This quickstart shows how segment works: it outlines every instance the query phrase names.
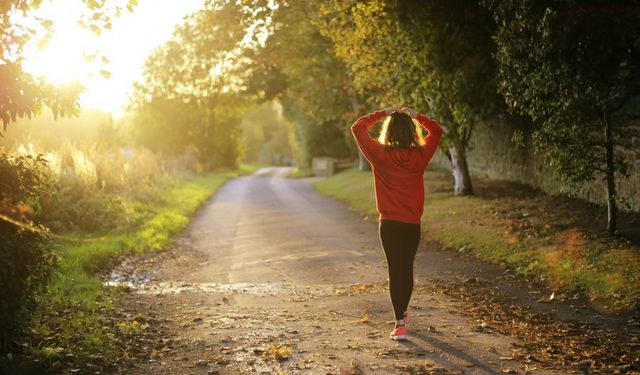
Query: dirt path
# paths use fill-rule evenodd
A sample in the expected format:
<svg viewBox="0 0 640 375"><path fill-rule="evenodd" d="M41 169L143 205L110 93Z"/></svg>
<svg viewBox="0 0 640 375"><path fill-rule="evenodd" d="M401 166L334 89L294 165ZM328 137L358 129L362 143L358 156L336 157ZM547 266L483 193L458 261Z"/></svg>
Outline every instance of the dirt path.
<svg viewBox="0 0 640 375"><path fill-rule="evenodd" d="M143 325L139 347L132 350L136 357L122 373L141 374L279 374L435 374L570 373L592 364L576 363L580 358L562 362L549 353L548 359L535 347L530 347L529 333L534 336L541 325L532 316L556 322L567 332L564 321L579 318L588 323L591 330L604 329L598 315L577 305L536 303L543 291L534 290L498 269L472 260L452 251L444 251L424 239L416 260L416 287L410 306L410 341L397 343L387 339L392 317L386 286L385 261L378 242L376 223L365 220L342 204L320 196L311 187L312 179L286 179L287 168L271 168L228 182L203 209L171 250L134 265L124 264L115 271L115 275L126 274L133 287L125 307L132 319ZM629 317L606 319L606 326L627 325ZM529 328L523 332L514 328L504 329L506 323ZM496 309L506 311L503 318Z"/></svg>

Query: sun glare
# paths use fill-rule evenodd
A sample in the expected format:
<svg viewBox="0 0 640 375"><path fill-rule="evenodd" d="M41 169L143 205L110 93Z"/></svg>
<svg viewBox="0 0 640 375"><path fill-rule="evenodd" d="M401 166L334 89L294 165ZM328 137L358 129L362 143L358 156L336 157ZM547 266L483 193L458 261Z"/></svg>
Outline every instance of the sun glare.
<svg viewBox="0 0 640 375"><path fill-rule="evenodd" d="M81 0L52 0L44 2L34 15L53 20L55 30L48 44L42 50L34 44L25 51L24 69L36 76L45 77L49 82L60 84L76 81L83 85L86 90L79 98L82 108L97 108L110 113L117 117L121 115L126 104L133 82L141 77L142 66L145 59L155 47L169 39L175 26L185 15L202 7L204 0L140 0L132 13L123 13L121 17L113 19L113 27L109 30L104 30L98 35L78 25L78 21L87 9ZM104 64L101 58L91 59L86 58L95 54L105 57L110 63Z"/></svg>
<svg viewBox="0 0 640 375"><path fill-rule="evenodd" d="M76 22L82 13L82 4L74 1L64 1L56 3L52 2L46 2L36 11L36 15L54 21L54 30L50 42L41 49L36 42L25 51L24 69L37 76L44 76L48 81L58 84L74 81L84 81L86 75L92 68L91 63L86 61L83 57L91 40L90 32L79 27ZM33 22L30 20L20 20L24 22Z"/></svg>
<svg viewBox="0 0 640 375"><path fill-rule="evenodd" d="M84 44L87 38L80 33L69 30L65 30L56 34L56 38L44 49L38 52L37 59L30 60L25 66L31 73L37 76L44 76L50 82L57 84L66 83L72 81L84 81L90 76L96 72L95 62L89 61L84 57L85 53L77 47Z"/></svg>

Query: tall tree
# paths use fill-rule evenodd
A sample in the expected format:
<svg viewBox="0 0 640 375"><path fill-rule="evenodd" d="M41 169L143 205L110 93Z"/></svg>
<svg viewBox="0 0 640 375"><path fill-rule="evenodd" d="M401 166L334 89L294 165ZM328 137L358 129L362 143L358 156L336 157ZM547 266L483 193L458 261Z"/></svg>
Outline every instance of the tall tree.
<svg viewBox="0 0 640 375"><path fill-rule="evenodd" d="M355 116L352 104L353 91L347 74L348 70L344 64L334 56L331 41L322 35L311 21L317 11L313 4L304 2L277 1L277 6L270 15L268 36L263 48L247 52L247 57L252 61L251 74L248 87L259 99L266 100L274 98L281 102L284 114L291 124L291 137L294 154L299 165L307 168L313 156L322 156L345 157L356 152L353 142L346 142L349 136L347 122Z"/></svg>
<svg viewBox="0 0 640 375"><path fill-rule="evenodd" d="M616 177L626 174L626 161L616 151L618 146L629 142L635 130L629 126L627 104L640 93L640 1L529 0L523 1L486 0L485 5L491 10L499 27L496 34L500 89L509 107L518 112L530 116L538 125L533 138L537 149L546 157L558 178L573 183L580 183L603 177L606 181L608 209L608 232L614 235L616 228Z"/></svg>
<svg viewBox="0 0 640 375"><path fill-rule="evenodd" d="M187 16L174 32L173 39L155 51L145 62L143 82L136 84L130 107L138 114L133 126L141 140L150 147L168 152L182 152L188 149L193 150L207 169L219 167L235 167L239 157L239 147L241 114L244 103L240 93L243 89L241 52L243 46L251 43L247 38L250 34L253 23L246 15L242 3L235 1L216 1L210 0L205 2L203 9Z"/></svg>
<svg viewBox="0 0 640 375"><path fill-rule="evenodd" d="M334 41L336 54L348 65L354 76L354 84L360 93L375 102L388 104L411 103L447 125L448 131L444 138L445 152L451 163L454 179L454 191L457 196L473 193L466 157L466 151L475 123L494 114L500 103L495 87L495 65L492 59L494 44L491 39L495 25L488 12L473 0L435 1L428 2L405 0L375 0L364 2L348 0L323 0L318 23L323 33Z"/></svg>

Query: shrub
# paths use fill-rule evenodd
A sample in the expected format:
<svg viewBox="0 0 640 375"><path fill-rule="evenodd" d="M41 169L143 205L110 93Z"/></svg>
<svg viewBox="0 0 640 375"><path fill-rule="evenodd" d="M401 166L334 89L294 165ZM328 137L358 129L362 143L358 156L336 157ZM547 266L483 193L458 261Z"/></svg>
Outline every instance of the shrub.
<svg viewBox="0 0 640 375"><path fill-rule="evenodd" d="M0 355L10 350L10 344L25 323L29 315L23 313L33 304L45 285L51 270L56 260L50 240L43 234L45 228L38 226L35 230L19 226L4 220L0 220L0 282L2 289L0 296ZM53 189L53 185L44 158L27 155L8 155L3 152L0 156L0 213L13 219L23 221L31 215L39 210L41 198L50 195Z"/></svg>
<svg viewBox="0 0 640 375"><path fill-rule="evenodd" d="M174 164L179 168L190 161L188 158L174 163L164 161L161 156L144 149L108 147L100 142L90 142L77 143L66 141L54 150L45 150L40 144L28 143L19 145L17 152L23 155L36 155L43 152L50 168L57 181L56 193L52 197L42 200L43 208L40 220L55 232L80 232L87 233L120 231L131 227L139 222L142 218L133 216L132 201L144 201L153 199L154 187L170 178L168 168L173 174Z"/></svg>
<svg viewBox="0 0 640 375"><path fill-rule="evenodd" d="M121 196L100 191L93 192L72 190L67 187L61 187L53 197L45 200L43 206L45 210L43 220L54 232L76 232L91 233L113 231L118 231L129 227L136 222L131 205L126 202Z"/></svg>

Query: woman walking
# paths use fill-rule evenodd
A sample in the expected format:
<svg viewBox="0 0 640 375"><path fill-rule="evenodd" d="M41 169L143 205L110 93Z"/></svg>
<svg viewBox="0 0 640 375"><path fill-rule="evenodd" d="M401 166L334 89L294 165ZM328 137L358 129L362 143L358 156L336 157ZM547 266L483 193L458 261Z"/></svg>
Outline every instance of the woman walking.
<svg viewBox="0 0 640 375"><path fill-rule="evenodd" d="M406 340L408 319L407 310L413 288L413 263L421 236L420 224L424 202L424 186L423 173L438 146L443 130L436 122L408 107L398 108L392 107L368 114L358 119L352 126L352 132L360 149L372 166L377 210L380 214L379 233L388 266L390 295L393 307L396 323L394 330L389 334L392 340ZM369 136L369 127L387 116L378 140ZM419 136L413 118L429 133L424 139Z"/></svg>

